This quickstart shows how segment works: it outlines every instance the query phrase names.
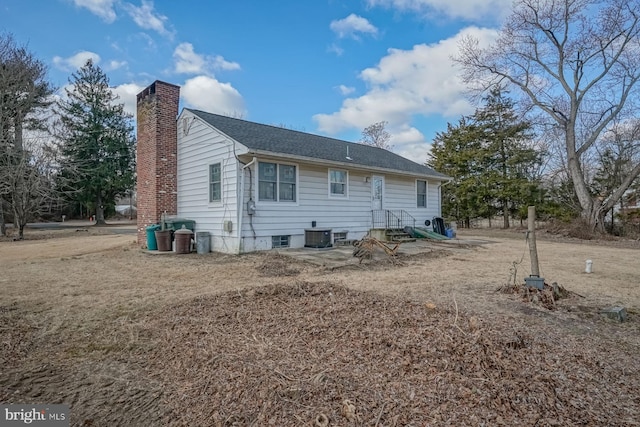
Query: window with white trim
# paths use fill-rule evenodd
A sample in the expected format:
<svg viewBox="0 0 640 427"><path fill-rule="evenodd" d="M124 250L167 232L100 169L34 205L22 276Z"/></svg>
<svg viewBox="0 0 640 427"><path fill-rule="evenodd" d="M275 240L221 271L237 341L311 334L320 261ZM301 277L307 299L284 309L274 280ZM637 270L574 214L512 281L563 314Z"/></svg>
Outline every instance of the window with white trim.
<svg viewBox="0 0 640 427"><path fill-rule="evenodd" d="M333 197L348 197L348 172L343 170L329 169L329 195Z"/></svg>
<svg viewBox="0 0 640 427"><path fill-rule="evenodd" d="M416 180L416 185L417 207L420 208L427 208L427 181L423 180Z"/></svg>
<svg viewBox="0 0 640 427"><path fill-rule="evenodd" d="M296 165L281 164L268 162L258 162L258 197L259 201L269 201L292 202L296 202L297 186L297 180Z"/></svg>
<svg viewBox="0 0 640 427"><path fill-rule="evenodd" d="M221 201L221 180L222 176L221 171L221 163L216 163L209 166L209 202L217 202Z"/></svg>

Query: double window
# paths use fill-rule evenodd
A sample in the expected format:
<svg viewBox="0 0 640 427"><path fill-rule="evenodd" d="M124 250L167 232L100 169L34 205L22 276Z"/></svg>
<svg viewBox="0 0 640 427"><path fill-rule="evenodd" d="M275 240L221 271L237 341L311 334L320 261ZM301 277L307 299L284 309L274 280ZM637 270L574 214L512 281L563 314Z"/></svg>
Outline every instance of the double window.
<svg viewBox="0 0 640 427"><path fill-rule="evenodd" d="M348 197L348 172L343 170L329 169L329 195L332 197Z"/></svg>
<svg viewBox="0 0 640 427"><path fill-rule="evenodd" d="M297 186L297 177L296 166L292 165L264 162L259 162L258 167L258 197L260 201L296 202Z"/></svg>
<svg viewBox="0 0 640 427"><path fill-rule="evenodd" d="M209 166L209 202L217 202L221 201L221 181L222 177L221 168L221 163L216 163Z"/></svg>
<svg viewBox="0 0 640 427"><path fill-rule="evenodd" d="M423 180L417 180L416 185L417 207L419 208L427 208L427 181Z"/></svg>

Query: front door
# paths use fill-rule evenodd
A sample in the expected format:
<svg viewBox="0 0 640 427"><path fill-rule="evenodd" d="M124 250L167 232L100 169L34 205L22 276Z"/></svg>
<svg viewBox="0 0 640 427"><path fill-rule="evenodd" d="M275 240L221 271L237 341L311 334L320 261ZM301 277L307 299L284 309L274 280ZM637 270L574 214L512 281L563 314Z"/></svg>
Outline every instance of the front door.
<svg viewBox="0 0 640 427"><path fill-rule="evenodd" d="M371 188L372 194L372 210L383 210L384 181L384 176L374 175L372 177L372 184Z"/></svg>

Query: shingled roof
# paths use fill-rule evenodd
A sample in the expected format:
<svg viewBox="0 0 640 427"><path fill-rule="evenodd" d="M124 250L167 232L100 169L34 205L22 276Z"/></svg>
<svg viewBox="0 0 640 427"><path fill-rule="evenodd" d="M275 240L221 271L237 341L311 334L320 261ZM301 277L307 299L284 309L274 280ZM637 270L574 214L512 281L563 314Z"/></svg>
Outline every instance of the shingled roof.
<svg viewBox="0 0 640 427"><path fill-rule="evenodd" d="M249 149L284 157L298 157L321 160L369 168L376 168L395 171L401 174L421 175L438 179L447 180L447 176L437 172L431 168L412 161L384 149L311 134L274 126L266 125L191 109L185 109Z"/></svg>

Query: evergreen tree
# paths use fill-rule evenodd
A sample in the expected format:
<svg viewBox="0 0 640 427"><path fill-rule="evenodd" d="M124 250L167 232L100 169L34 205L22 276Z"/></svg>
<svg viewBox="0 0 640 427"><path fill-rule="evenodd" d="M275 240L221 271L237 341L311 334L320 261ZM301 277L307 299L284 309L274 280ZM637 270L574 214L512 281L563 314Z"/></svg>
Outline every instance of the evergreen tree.
<svg viewBox="0 0 640 427"><path fill-rule="evenodd" d="M485 99L486 105L471 116L462 118L456 126L449 124L446 132L437 134L432 146L429 165L453 178L453 182L442 188L443 215L453 218L468 228L471 218L481 217L490 218L500 212L504 215L504 228L510 227L509 216L525 211L528 205L539 199L540 186L537 176L538 169L541 163L541 154L531 146L531 126L527 123L519 120L514 112L512 102L502 96L502 88L496 87Z"/></svg>
<svg viewBox="0 0 640 427"><path fill-rule="evenodd" d="M485 195L485 191L481 183L482 166L484 153L474 125L469 123L463 116L456 125L448 124L447 131L438 133L433 142L428 164L435 169L453 178L452 182L442 188L442 210L445 217L452 218L464 226L469 227L471 219L480 216Z"/></svg>
<svg viewBox="0 0 640 427"><path fill-rule="evenodd" d="M510 228L509 217L527 211L528 204L535 204L538 195L539 181L537 173L541 163L541 154L531 147L531 141L533 137L530 124L520 119L515 113L513 101L503 96L504 89L496 85L484 99L486 105L474 114L473 119L479 132L485 154L483 180L490 192L489 201L502 213L504 220L504 228Z"/></svg>
<svg viewBox="0 0 640 427"><path fill-rule="evenodd" d="M135 166L135 141L131 121L132 117L124 111L123 104L116 104L117 96L111 91L106 74L90 60L70 78L71 89L67 89L67 99L59 103L60 122L62 126L61 151L63 158L61 165L61 182L70 201L94 206L97 225L105 224L104 217L105 206L115 205L115 198L123 195L133 187Z"/></svg>

